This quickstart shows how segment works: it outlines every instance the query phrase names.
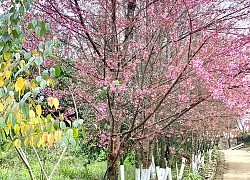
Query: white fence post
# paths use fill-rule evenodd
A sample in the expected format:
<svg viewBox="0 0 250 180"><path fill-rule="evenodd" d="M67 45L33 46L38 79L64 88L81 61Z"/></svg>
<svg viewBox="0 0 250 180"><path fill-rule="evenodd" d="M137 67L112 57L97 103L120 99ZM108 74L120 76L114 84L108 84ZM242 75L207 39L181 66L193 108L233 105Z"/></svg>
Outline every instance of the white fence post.
<svg viewBox="0 0 250 180"><path fill-rule="evenodd" d="M135 173L135 180L140 180L140 168L136 168Z"/></svg>
<svg viewBox="0 0 250 180"><path fill-rule="evenodd" d="M121 180L125 180L125 174L124 169L124 165L120 165L120 174Z"/></svg>
<svg viewBox="0 0 250 180"><path fill-rule="evenodd" d="M180 172L178 178L178 180L181 180L183 175L185 164L186 158L182 157L182 162Z"/></svg>

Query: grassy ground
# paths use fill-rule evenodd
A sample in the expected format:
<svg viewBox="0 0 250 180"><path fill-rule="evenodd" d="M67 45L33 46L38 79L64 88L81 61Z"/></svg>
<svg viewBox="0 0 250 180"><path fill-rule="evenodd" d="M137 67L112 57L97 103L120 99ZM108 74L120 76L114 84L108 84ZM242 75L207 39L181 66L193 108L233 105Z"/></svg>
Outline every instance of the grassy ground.
<svg viewBox="0 0 250 180"><path fill-rule="evenodd" d="M96 159L89 164L87 162L90 160L80 152L82 151L77 151L70 149L68 149L53 176L51 180L67 180L71 179L82 180L101 180L103 177L107 166L107 162L100 157L101 155L96 157L100 159ZM9 151L0 153L0 180L25 180L29 179L29 174L27 170L14 149ZM45 171L49 174L53 168L60 156L61 150L38 149L38 152L44 164ZM35 179L41 180L41 169L38 162L34 152L31 148L24 149L27 155L28 161L29 161L35 176ZM132 155L126 159L124 163L125 167L125 180L134 180L135 172L135 166L131 163L133 163L133 155ZM194 173L190 173L190 168L187 164L184 171L184 175L183 179L188 180L200 180L201 175ZM176 172L174 167L172 173L173 179L176 179Z"/></svg>
<svg viewBox="0 0 250 180"><path fill-rule="evenodd" d="M83 162L87 160L80 156L79 155L75 156L74 153L67 152L63 158L52 179L55 180L67 180L71 179L94 180L98 180L102 179L106 169L106 162L104 161L99 162L95 161L88 165L84 166ZM0 155L0 180L25 180L29 179L29 175L27 170L18 156L18 154L14 151L16 150L12 150L8 152L2 152ZM40 150L39 153L45 164L45 171L49 173L53 168L57 161L60 155L60 151L56 150ZM28 154L28 161L29 161L35 176L35 179L41 179L41 170L38 162L34 153L30 149L26 149L26 153ZM125 179L133 180L132 175L135 175L132 172L134 168L128 161L126 161L125 168L125 174L132 176Z"/></svg>

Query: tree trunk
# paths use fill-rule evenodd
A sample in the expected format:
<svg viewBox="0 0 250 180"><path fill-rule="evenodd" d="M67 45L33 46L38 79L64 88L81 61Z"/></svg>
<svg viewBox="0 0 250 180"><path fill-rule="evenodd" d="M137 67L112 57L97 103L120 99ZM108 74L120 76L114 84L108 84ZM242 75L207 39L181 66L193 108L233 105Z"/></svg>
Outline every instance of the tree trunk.
<svg viewBox="0 0 250 180"><path fill-rule="evenodd" d="M140 173L141 175L140 170L140 154L139 156L140 152L139 153L140 149L135 148L135 169L136 167L135 176L135 180L140 180Z"/></svg>
<svg viewBox="0 0 250 180"><path fill-rule="evenodd" d="M117 157L120 156L116 153L115 152L115 142L111 137L110 140L108 151L108 163L107 176L107 180L118 180L118 162L119 158Z"/></svg>
<svg viewBox="0 0 250 180"><path fill-rule="evenodd" d="M165 170L166 166L166 161L164 157L165 157L166 148L166 144L164 140L160 140L160 168L164 168Z"/></svg>
<svg viewBox="0 0 250 180"><path fill-rule="evenodd" d="M116 158L116 154L113 153L109 155L108 162L108 167L107 180L118 180L118 159Z"/></svg>
<svg viewBox="0 0 250 180"><path fill-rule="evenodd" d="M142 166L141 179L144 180L149 180L150 176L150 172L151 158L152 157L151 150L151 143L147 140L146 139L143 143L142 161Z"/></svg>

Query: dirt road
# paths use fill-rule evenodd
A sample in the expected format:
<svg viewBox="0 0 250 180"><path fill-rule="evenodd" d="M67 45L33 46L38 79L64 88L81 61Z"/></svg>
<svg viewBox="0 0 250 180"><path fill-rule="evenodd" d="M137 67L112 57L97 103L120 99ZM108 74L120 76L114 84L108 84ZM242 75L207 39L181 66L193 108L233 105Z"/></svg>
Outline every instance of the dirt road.
<svg viewBox="0 0 250 180"><path fill-rule="evenodd" d="M250 180L250 151L248 150L224 150L225 158L224 171L223 180Z"/></svg>

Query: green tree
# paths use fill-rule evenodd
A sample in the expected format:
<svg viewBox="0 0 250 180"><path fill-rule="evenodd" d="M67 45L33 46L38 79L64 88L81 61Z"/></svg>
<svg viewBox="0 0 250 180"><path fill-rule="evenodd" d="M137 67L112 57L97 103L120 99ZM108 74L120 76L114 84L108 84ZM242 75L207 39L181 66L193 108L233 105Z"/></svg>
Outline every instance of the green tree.
<svg viewBox="0 0 250 180"><path fill-rule="evenodd" d="M35 151L43 173L47 180L51 178L63 155L69 143L76 147L78 134L78 126L81 126L82 122L77 120L74 127L66 127L65 121L60 121L60 118L56 119L50 114L43 116L43 110L45 106L57 110L59 106L59 100L55 97L49 97L46 104L42 104L38 98L38 93L47 86L53 86L54 82L53 78L56 76L54 67L49 70L43 70L41 66L45 58L50 56L54 58L56 54L53 55L54 41L49 41L41 42L38 48L39 52L36 50L29 51L22 46L26 41L25 36L32 33L37 36L42 36L45 32L49 30L49 24L33 20L30 22L24 23L25 12L29 10L30 1L25 0L21 1L16 0L15 2L11 1L10 7L7 11L0 15L0 141L2 150L7 150L13 147L15 148L29 172L31 179L34 179L34 175L24 152L21 146L31 146ZM49 175L45 172L38 154L36 148L43 148L47 146L52 146L56 143L64 145L64 149L57 163ZM37 74L32 73L37 71Z"/></svg>

